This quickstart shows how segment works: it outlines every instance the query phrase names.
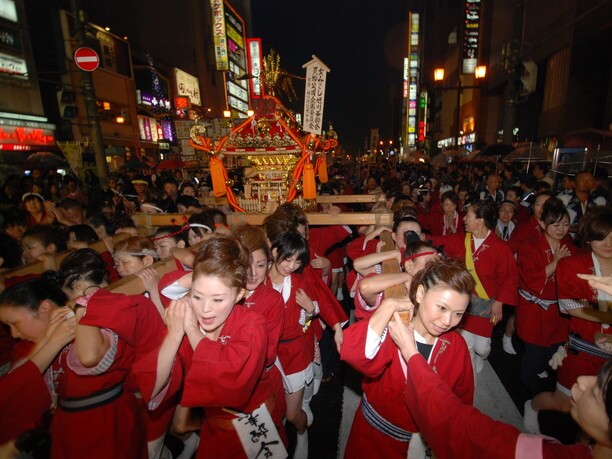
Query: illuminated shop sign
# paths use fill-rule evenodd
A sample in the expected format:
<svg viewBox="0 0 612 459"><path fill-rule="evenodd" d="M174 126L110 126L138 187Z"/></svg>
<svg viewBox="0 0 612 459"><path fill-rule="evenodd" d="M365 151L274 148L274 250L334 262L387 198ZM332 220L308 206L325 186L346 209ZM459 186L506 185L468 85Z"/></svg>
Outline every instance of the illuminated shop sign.
<svg viewBox="0 0 612 459"><path fill-rule="evenodd" d="M17 22L17 14L15 2L14 0L0 0L0 17L13 22Z"/></svg>
<svg viewBox="0 0 612 459"><path fill-rule="evenodd" d="M0 144L38 145L48 146L55 144L55 137L52 129L47 129L10 126L0 124Z"/></svg>
<svg viewBox="0 0 612 459"><path fill-rule="evenodd" d="M142 105L163 108L170 111L171 105L170 100L162 98L157 98L152 94L145 92L146 91L137 90L137 102Z"/></svg>
<svg viewBox="0 0 612 459"><path fill-rule="evenodd" d="M466 0L465 5L464 30L463 43L463 59L462 72L465 74L473 74L477 65L479 44L480 16L481 4L481 0Z"/></svg>
<svg viewBox="0 0 612 459"><path fill-rule="evenodd" d="M263 95L263 90L261 76L263 63L261 39L257 38L247 39L247 53L249 69L249 72L253 77L249 80L251 92L251 97L258 98Z"/></svg>
<svg viewBox="0 0 612 459"><path fill-rule="evenodd" d="M217 71L225 71L229 70L229 64L227 42L225 21L224 2L223 0L210 0L212 14L214 47L216 67Z"/></svg>
<svg viewBox="0 0 612 459"><path fill-rule="evenodd" d="M13 29L8 28L4 26L0 25L0 44L8 48L18 51L22 51L22 42L18 31Z"/></svg>
<svg viewBox="0 0 612 459"><path fill-rule="evenodd" d="M409 25L408 68L404 70L404 84L407 90L406 131L404 136L407 140L407 146L414 146L416 142L417 108L418 69L420 65L419 60L419 43L420 21L419 13L409 13Z"/></svg>
<svg viewBox="0 0 612 459"><path fill-rule="evenodd" d="M192 104L201 106L201 102L199 86L199 79L177 68L175 68L175 73L176 87L177 95L182 96L188 96Z"/></svg>
<svg viewBox="0 0 612 459"><path fill-rule="evenodd" d="M0 53L0 73L6 73L21 77L27 77L28 73L27 65L25 60L17 57L2 53Z"/></svg>

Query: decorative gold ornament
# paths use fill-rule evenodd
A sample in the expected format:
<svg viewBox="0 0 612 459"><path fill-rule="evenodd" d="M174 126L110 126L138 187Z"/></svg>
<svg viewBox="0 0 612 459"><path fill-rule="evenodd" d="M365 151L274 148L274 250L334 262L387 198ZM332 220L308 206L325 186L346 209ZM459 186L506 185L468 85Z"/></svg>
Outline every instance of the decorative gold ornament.
<svg viewBox="0 0 612 459"><path fill-rule="evenodd" d="M190 128L190 137L193 142L199 145L203 145L203 144L200 139L201 138L205 138L206 136L206 128L204 125L196 124Z"/></svg>
<svg viewBox="0 0 612 459"><path fill-rule="evenodd" d="M295 187L297 191L302 191L303 187L301 182L298 182Z"/></svg>
<svg viewBox="0 0 612 459"><path fill-rule="evenodd" d="M269 120L265 119L259 119L257 123L257 130L260 135L264 135L265 136L269 134L271 127Z"/></svg>
<svg viewBox="0 0 612 459"><path fill-rule="evenodd" d="M235 183L233 179L227 179L225 182L225 183L227 186L232 187L234 184Z"/></svg>

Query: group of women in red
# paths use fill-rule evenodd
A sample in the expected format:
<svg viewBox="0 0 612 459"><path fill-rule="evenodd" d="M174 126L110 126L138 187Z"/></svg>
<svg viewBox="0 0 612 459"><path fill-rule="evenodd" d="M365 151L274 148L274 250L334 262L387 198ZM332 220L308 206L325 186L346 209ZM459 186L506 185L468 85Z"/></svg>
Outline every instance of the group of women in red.
<svg viewBox="0 0 612 459"><path fill-rule="evenodd" d="M308 429L314 418L309 405L321 382L321 340L324 329L331 329L339 356L363 375L363 394L354 419L346 450L346 457L430 457L469 457L479 452L488 457L597 456L611 452L612 372L612 335L609 331L611 293L593 288L576 274L595 275L599 279L612 275L612 214L608 208L592 208L583 218L578 236L583 246L577 249L568 235L569 217L564 205L553 197L541 202L542 212L513 229L521 244L503 242L498 234L498 208L488 201L477 201L461 209L455 194L444 193L438 214L412 208L396 210L393 228L367 228L343 250L352 258L356 274L347 276L347 288L354 294L356 322L347 328L348 317L330 286L342 269L344 255L330 256L330 248L344 245L351 231L341 226L309 229L305 214L295 205L285 204L267 218L261 229L246 225L218 235L214 222L193 222L202 240L192 249L186 247L187 231L161 230L150 240L135 235L112 248L119 276L139 275L149 295L122 295L109 289L109 262L92 249L78 249L63 259L55 272L9 286L0 296L0 319L18 341L11 353L7 374L0 378L2 417L0 421L0 444L8 445L21 434L45 424L45 414L51 412L51 457L167 457L163 439L168 431L196 450L196 457L287 457L288 443L284 422L292 423L297 434L292 453L297 458L308 456ZM503 305L516 306L516 333L524 344L522 380L531 388L541 372L566 349L555 392L538 394L525 405L527 426L537 435L537 410L553 409L570 413L597 443L594 448L560 446L540 437L524 437L515 429L497 424L471 408L478 375L490 351L493 327L503 319ZM178 270L159 279L149 265L173 253ZM381 264L395 258L402 269L398 274L382 273ZM384 252L379 237L388 230L396 249ZM385 298L385 289L397 286L403 298ZM528 446L541 455L520 455ZM474 421L471 428L459 415Z"/></svg>

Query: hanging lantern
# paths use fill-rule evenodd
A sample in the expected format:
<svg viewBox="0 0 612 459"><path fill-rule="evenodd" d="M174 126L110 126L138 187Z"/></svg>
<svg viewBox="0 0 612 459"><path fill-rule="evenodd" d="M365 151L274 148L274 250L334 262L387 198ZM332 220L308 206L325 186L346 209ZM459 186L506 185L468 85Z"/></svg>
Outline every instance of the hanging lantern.
<svg viewBox="0 0 612 459"><path fill-rule="evenodd" d="M315 175L313 166L310 162L304 165L303 178L303 195L304 199L316 199L316 190Z"/></svg>

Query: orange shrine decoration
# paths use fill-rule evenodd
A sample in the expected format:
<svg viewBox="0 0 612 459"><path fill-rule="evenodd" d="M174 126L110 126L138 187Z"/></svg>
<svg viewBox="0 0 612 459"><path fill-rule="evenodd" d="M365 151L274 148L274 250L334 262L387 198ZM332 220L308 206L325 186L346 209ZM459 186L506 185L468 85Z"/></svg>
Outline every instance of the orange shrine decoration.
<svg viewBox="0 0 612 459"><path fill-rule="evenodd" d="M215 197L227 196L228 202L235 211L244 212L272 212L282 202L299 202L304 206L308 205L305 201L316 199L316 188L315 175L322 184L328 182L327 171L326 153L338 145L336 138L324 138L308 133L303 133L295 118L275 96L267 95L259 100L254 114L232 129L228 135L215 142L210 137L206 137L206 129L200 125L193 126L190 133L192 146L208 155ZM236 197L232 189L233 181L228 178L227 164L239 164L245 162L244 174L245 186L244 196Z"/></svg>

